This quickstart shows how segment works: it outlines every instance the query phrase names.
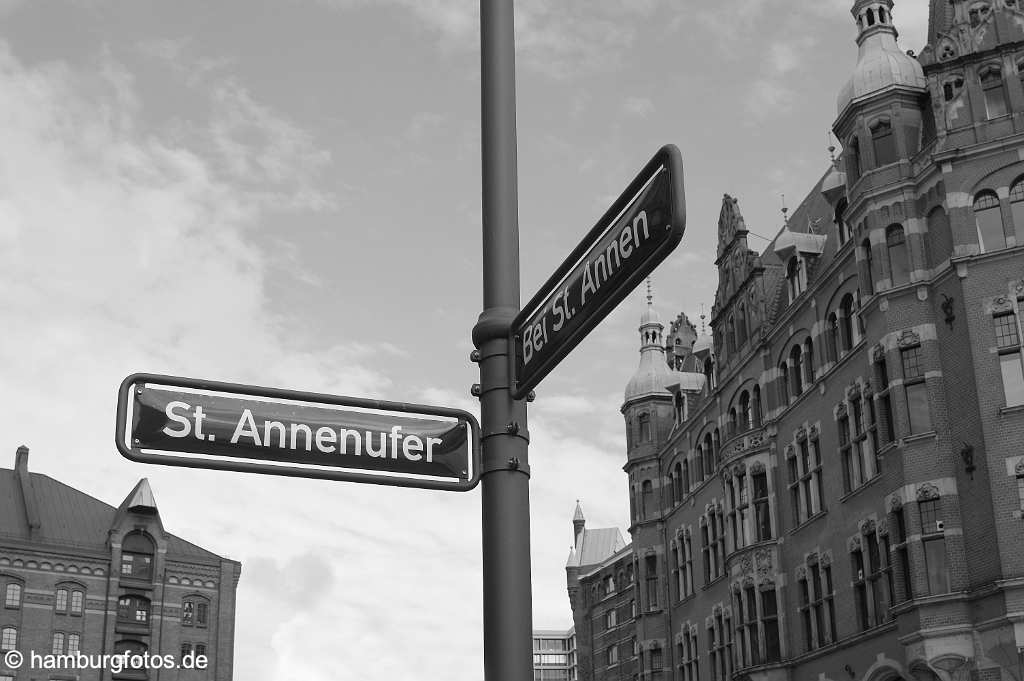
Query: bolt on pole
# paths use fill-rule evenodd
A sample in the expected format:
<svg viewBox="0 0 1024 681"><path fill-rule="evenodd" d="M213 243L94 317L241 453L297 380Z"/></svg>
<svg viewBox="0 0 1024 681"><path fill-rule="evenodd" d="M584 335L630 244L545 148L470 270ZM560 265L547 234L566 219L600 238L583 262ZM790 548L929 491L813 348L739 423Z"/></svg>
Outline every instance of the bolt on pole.
<svg viewBox="0 0 1024 681"><path fill-rule="evenodd" d="M520 306L513 0L481 0L482 237L483 245L483 310L473 330L474 358L480 364L482 525L484 681L532 681L532 604L530 546L528 437L525 401L511 399L509 330Z"/></svg>

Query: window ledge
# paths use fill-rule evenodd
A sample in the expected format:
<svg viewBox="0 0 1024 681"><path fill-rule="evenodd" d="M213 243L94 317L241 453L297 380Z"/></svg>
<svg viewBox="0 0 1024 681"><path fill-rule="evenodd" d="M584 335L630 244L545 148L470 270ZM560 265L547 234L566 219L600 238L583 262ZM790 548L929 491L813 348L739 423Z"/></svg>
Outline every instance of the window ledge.
<svg viewBox="0 0 1024 681"><path fill-rule="evenodd" d="M881 446L876 453L876 458L884 456L887 453L898 448L898 441L894 440Z"/></svg>
<svg viewBox="0 0 1024 681"><path fill-rule="evenodd" d="M864 482L858 487L840 497L839 502L844 503L853 497L860 494L864 490L870 487L879 481L883 477L879 471L871 478Z"/></svg>
<svg viewBox="0 0 1024 681"><path fill-rule="evenodd" d="M911 443L928 439L937 439L937 432L933 430L922 433L909 435L902 438L902 443Z"/></svg>
<svg viewBox="0 0 1024 681"><path fill-rule="evenodd" d="M1024 403L1019 405L1007 406L1002 407L998 410L998 414L1002 415L1020 413L1024 413Z"/></svg>
<svg viewBox="0 0 1024 681"><path fill-rule="evenodd" d="M828 513L828 509L824 508L815 514L811 516L798 525L792 528L788 532L788 534L792 535L801 530L813 524L818 520L824 517Z"/></svg>
<svg viewBox="0 0 1024 681"><path fill-rule="evenodd" d="M707 590L715 586L718 582L722 581L726 578L727 574L721 574L713 578L700 588L703 590Z"/></svg>

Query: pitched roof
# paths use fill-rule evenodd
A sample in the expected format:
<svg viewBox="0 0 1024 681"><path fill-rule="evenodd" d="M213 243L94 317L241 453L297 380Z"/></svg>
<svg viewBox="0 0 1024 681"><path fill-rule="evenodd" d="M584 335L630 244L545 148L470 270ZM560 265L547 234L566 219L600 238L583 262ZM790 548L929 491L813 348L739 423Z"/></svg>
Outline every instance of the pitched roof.
<svg viewBox="0 0 1024 681"><path fill-rule="evenodd" d="M620 531L616 528L600 528L596 529L585 529L581 534L575 548L575 554L576 560L575 567L584 567L600 563L626 546Z"/></svg>
<svg viewBox="0 0 1024 681"><path fill-rule="evenodd" d="M46 475L28 472L40 526L33 532L29 529L23 493L16 470L0 469L0 539L5 537L105 551L108 532L113 526L118 509ZM198 558L220 561L221 557L174 535L167 533L168 558ZM138 498L143 486L141 481L132 492L132 499ZM154 500L150 490L149 501Z"/></svg>

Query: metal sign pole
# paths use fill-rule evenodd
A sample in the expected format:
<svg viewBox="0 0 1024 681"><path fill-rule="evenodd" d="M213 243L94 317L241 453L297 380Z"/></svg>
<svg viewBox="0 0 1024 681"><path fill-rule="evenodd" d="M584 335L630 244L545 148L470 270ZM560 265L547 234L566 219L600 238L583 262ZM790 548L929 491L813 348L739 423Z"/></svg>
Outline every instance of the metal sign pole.
<svg viewBox="0 0 1024 681"><path fill-rule="evenodd" d="M483 310L473 330L474 357L480 365L482 464L481 468L484 656L484 681L532 681L532 607L530 545L528 438L525 401L511 399L509 330L520 306L514 41L513 0L480 0L481 30Z"/></svg>

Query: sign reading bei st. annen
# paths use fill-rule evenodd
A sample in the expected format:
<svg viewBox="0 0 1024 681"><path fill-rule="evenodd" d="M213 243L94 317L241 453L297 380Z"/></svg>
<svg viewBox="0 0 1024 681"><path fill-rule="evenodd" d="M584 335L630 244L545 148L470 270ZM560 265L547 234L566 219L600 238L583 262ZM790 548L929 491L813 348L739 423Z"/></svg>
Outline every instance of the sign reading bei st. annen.
<svg viewBox="0 0 1024 681"><path fill-rule="evenodd" d="M513 394L514 399L522 399L645 277L672 251L681 240L685 225L685 205L681 154L674 145L666 145L654 156L570 255L515 318L511 326Z"/></svg>
<svg viewBox="0 0 1024 681"><path fill-rule="evenodd" d="M119 451L127 458L140 462L461 491L472 489L479 479L478 425L471 413L453 409L301 392L149 374L136 374L125 379L119 392L116 439Z"/></svg>

